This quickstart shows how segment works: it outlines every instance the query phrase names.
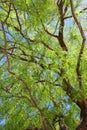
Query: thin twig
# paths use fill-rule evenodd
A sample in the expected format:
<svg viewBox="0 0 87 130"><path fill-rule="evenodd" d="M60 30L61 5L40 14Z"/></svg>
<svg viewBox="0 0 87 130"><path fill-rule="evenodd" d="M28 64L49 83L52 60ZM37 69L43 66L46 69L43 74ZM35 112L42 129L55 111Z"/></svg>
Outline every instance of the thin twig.
<svg viewBox="0 0 87 130"><path fill-rule="evenodd" d="M82 14L85 10L86 12L87 8L85 8L81 10L80 9L79 14ZM73 18L73 16L72 15L64 17L64 20L71 18ZM76 12L75 15L77 15Z"/></svg>

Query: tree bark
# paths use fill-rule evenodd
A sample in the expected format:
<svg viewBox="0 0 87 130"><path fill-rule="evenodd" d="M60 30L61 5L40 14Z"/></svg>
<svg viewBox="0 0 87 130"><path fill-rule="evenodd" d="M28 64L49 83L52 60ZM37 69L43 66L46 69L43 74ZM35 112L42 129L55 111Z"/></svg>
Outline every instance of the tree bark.
<svg viewBox="0 0 87 130"><path fill-rule="evenodd" d="M81 110L80 117L80 122L77 128L75 129L78 130L87 130L87 99L83 99L83 100L77 103L77 104Z"/></svg>

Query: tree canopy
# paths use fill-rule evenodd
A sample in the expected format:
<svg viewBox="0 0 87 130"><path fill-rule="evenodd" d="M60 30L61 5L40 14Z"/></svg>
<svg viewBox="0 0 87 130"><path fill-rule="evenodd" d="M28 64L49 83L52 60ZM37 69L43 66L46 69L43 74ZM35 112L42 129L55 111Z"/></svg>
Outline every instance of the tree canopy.
<svg viewBox="0 0 87 130"><path fill-rule="evenodd" d="M86 75L87 67L87 47L86 43L87 29L87 17L86 15L87 11L86 3L82 0L25 0L0 0L0 129L5 130L76 130L87 130L87 125L86 127L87 119L87 73ZM80 119L81 121L79 125Z"/></svg>

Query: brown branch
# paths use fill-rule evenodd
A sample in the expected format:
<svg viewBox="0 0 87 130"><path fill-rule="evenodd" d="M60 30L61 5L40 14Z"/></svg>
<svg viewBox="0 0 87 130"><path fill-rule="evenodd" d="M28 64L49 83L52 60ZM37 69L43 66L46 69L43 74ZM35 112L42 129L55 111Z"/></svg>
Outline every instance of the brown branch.
<svg viewBox="0 0 87 130"><path fill-rule="evenodd" d="M7 68L8 72L10 72L11 74L15 74L11 71L10 70L10 61L8 56L7 47L7 41L6 37L5 28L4 29L5 23L3 22L0 24L2 25L2 29L4 38L4 53L6 57L7 63Z"/></svg>
<svg viewBox="0 0 87 130"><path fill-rule="evenodd" d="M2 21L2 29L4 37L4 53L6 57L8 65L7 68L8 72L13 75L17 77L17 79L21 81L24 85L25 87L28 91L33 104L40 112L41 114L41 111L39 107L37 105L33 97L32 96L31 91L29 87L25 81L21 78L16 76L16 74L10 70L10 62L7 51L7 41L4 27L4 23Z"/></svg>
<svg viewBox="0 0 87 130"><path fill-rule="evenodd" d="M43 41L41 41L41 44L45 45L43 46L45 47L52 51L54 51L57 56L58 56L58 54L53 48L48 45L46 45L48 44Z"/></svg>
<svg viewBox="0 0 87 130"><path fill-rule="evenodd" d="M19 25L20 30L22 30L22 28L19 18L17 10L15 7L14 3L13 5L13 9L14 8L17 20L17 21Z"/></svg>
<svg viewBox="0 0 87 130"><path fill-rule="evenodd" d="M31 101L28 97L23 95L19 95L15 94L15 96L12 92L11 94L10 88L8 88L0 87L1 89L10 95L8 98L10 98L14 97L14 98L27 99L31 104ZM13 86L12 85L12 87L13 87ZM6 97L6 98L7 98L7 97Z"/></svg>
<svg viewBox="0 0 87 130"><path fill-rule="evenodd" d="M72 15L64 17L64 20L71 18L72 18Z"/></svg>
<svg viewBox="0 0 87 130"><path fill-rule="evenodd" d="M73 100L72 91L73 91L73 87L69 81L70 80L66 80L64 77L63 81L67 87L68 88L64 89L69 97Z"/></svg>
<svg viewBox="0 0 87 130"><path fill-rule="evenodd" d="M55 35L48 31L45 27L42 21L42 19L40 19L42 25L45 32L49 35L58 39L59 41L59 43L63 50L66 51L68 50L64 42L63 37L63 32L62 30L61 32L61 27L63 31L63 29L64 24L62 27L62 23L64 23L64 22L63 18L61 18L63 19L59 18L61 19L60 27L59 31L59 35ZM63 12L63 8L61 8L59 3L62 3L63 6L64 2L65 1L61 2L63 1L59 2L58 0L57 4L58 4L59 11L60 9L60 17L63 16L61 17L65 17L64 16L66 13L67 9L66 6L64 11L66 12ZM35 6L36 12L39 18L39 14L37 9L33 1L32 1L34 8ZM61 13L62 10L62 14Z"/></svg>
<svg viewBox="0 0 87 130"><path fill-rule="evenodd" d="M74 11L73 1L71 0L70 1L71 9L72 15L79 29L81 36L83 40L86 40L86 38L82 27L80 22L78 20Z"/></svg>
<svg viewBox="0 0 87 130"><path fill-rule="evenodd" d="M7 16L4 21L5 24L8 19L11 11L11 2L9 5L9 8Z"/></svg>
<svg viewBox="0 0 87 130"><path fill-rule="evenodd" d="M35 41L31 39L25 35L22 31L23 30L21 30L18 28L14 26L15 30L19 32L23 37L24 38L29 42L33 42Z"/></svg>
<svg viewBox="0 0 87 130"><path fill-rule="evenodd" d="M51 33L46 29L43 30L49 35L53 37L58 39L58 36Z"/></svg>
<svg viewBox="0 0 87 130"><path fill-rule="evenodd" d="M58 1L57 3L60 14L60 24L59 31L59 35L56 35L48 31L45 27L42 21L41 19L41 21L44 31L49 35L53 37L58 39L61 47L62 47L63 50L67 51L68 50L64 42L63 38L63 34L64 22L64 17L67 11L67 7L66 6L63 13L63 4L64 4L61 0L60 4Z"/></svg>
<svg viewBox="0 0 87 130"><path fill-rule="evenodd" d="M44 130L48 130L48 125L49 123L50 127L52 127L49 122L45 117L42 111L38 105L37 104L35 100L32 95L30 88L25 81L24 79L23 81L23 79L19 77L18 79L22 82L27 90L28 90L29 94L30 97L34 107L37 108L40 113L41 117L42 117L42 121L44 128Z"/></svg>
<svg viewBox="0 0 87 130"><path fill-rule="evenodd" d="M70 3L72 15L77 25L81 35L82 39L82 43L81 47L78 58L76 69L78 79L79 83L79 86L81 89L82 85L82 79L80 69L81 59L85 45L86 38L82 27L80 22L78 20L74 11L73 1L71 0L70 1Z"/></svg>
<svg viewBox="0 0 87 130"><path fill-rule="evenodd" d="M63 89L70 98L70 99L76 103L75 99L74 101L74 96L72 94L74 89L72 85L68 79L68 76L67 78L63 78L63 82L66 86L67 87L63 87ZM64 73L64 70L62 68L60 73L57 73L61 76L59 77L62 77Z"/></svg>
<svg viewBox="0 0 87 130"><path fill-rule="evenodd" d="M65 16L68 9L68 7L66 5L64 9L63 18Z"/></svg>
<svg viewBox="0 0 87 130"><path fill-rule="evenodd" d="M4 7L0 5L0 8L6 12L7 14L8 12Z"/></svg>
<svg viewBox="0 0 87 130"><path fill-rule="evenodd" d="M38 19L40 19L42 26L45 32L49 35L53 37L58 39L58 36L54 34L53 34L46 29L41 18ZM36 10L36 12L39 18L39 16L39 14L35 5L33 1L32 0L33 5ZM48 46L47 48L49 48ZM50 47L50 49L51 49L51 48Z"/></svg>
<svg viewBox="0 0 87 130"><path fill-rule="evenodd" d="M41 21L42 25L45 32L49 35L53 37L58 39L58 36L53 34L46 29L42 21L41 19Z"/></svg>
<svg viewBox="0 0 87 130"><path fill-rule="evenodd" d="M6 50L2 47L0 47L0 52L4 52ZM7 50L12 50L17 48L15 47L11 47L9 48L5 49Z"/></svg>
<svg viewBox="0 0 87 130"><path fill-rule="evenodd" d="M47 48L52 51L54 51L53 48L52 48L44 42L42 41L41 43Z"/></svg>
<svg viewBox="0 0 87 130"><path fill-rule="evenodd" d="M82 14L86 9L87 11L87 8L82 9L80 12L79 10L79 14ZM71 15L69 16L64 17L64 20L74 17ZM76 12L75 15L77 15Z"/></svg>
<svg viewBox="0 0 87 130"><path fill-rule="evenodd" d="M48 124L47 126L48 122L50 124L49 122L45 117L41 109L40 109L32 95L30 88L25 81L25 80L20 77L16 76L16 74L10 70L10 62L7 51L6 48L7 50L7 41L4 27L4 23L2 21L2 29L4 37L4 53L6 57L7 61L8 64L7 69L10 74L14 76L20 81L21 81L24 86L28 92L32 103L35 108L37 108L40 113L40 114L42 118L43 125L45 130L48 130Z"/></svg>
<svg viewBox="0 0 87 130"><path fill-rule="evenodd" d="M58 37L59 43L61 47L64 51L68 51L68 49L64 41L63 33L64 25L64 18L63 5L64 4L62 0L59 1L59 0L57 2L58 9L60 16L60 21L59 32Z"/></svg>

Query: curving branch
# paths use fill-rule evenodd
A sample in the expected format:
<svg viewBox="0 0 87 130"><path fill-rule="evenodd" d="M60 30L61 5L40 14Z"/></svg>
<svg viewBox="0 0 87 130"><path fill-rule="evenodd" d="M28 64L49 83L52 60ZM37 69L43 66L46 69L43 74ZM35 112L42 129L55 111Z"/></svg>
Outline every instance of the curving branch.
<svg viewBox="0 0 87 130"><path fill-rule="evenodd" d="M7 47L7 41L6 37L5 28L4 29L5 23L4 22L0 23L2 24L2 28L4 39L4 54L5 54L7 61L7 65L8 63L7 68L8 72L12 75L16 77L20 82L21 80L21 82L24 86L29 94L32 105L36 108L37 108L37 109L39 112L41 116L44 129L44 130L48 130L48 123L50 127L52 127L48 120L47 121L47 117L46 119L42 111L36 102L32 94L30 87L23 78L19 77L13 72L11 71L10 66L10 61L8 56ZM9 92L9 91L8 90L8 92Z"/></svg>
<svg viewBox="0 0 87 130"><path fill-rule="evenodd" d="M53 37L58 39L58 36L54 34L53 34L46 29L42 21L41 19L41 21L42 25L45 32L49 35Z"/></svg>
<svg viewBox="0 0 87 130"><path fill-rule="evenodd" d="M14 74L10 69L10 61L8 56L7 47L7 39L6 38L5 27L4 28L5 24L3 21L1 24L2 25L2 29L4 38L4 53L6 57L7 63L7 69L9 73Z"/></svg>
<svg viewBox="0 0 87 130"><path fill-rule="evenodd" d="M25 35L22 30L14 26L14 29L21 34L24 39L27 39L25 40L29 42L33 42L35 41Z"/></svg>
<svg viewBox="0 0 87 130"><path fill-rule="evenodd" d="M74 9L73 0L70 0L70 3L72 15L77 25L81 35L82 39L82 43L79 54L76 68L77 75L79 83L79 86L81 89L82 85L82 79L80 70L81 60L81 59L85 45L86 37L85 38L85 33L84 32L81 24L78 20L74 11Z"/></svg>

